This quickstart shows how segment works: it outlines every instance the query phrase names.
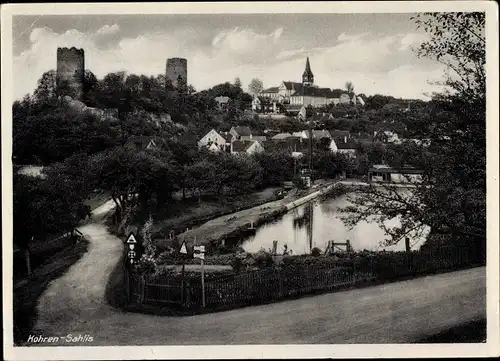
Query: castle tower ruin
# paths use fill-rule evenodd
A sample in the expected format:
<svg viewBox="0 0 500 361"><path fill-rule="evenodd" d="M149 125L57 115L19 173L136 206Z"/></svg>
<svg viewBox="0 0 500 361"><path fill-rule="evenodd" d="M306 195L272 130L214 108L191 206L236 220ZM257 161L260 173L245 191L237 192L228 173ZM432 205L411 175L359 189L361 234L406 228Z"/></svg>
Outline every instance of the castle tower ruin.
<svg viewBox="0 0 500 361"><path fill-rule="evenodd" d="M70 96L74 99L82 101L83 97L83 89L85 69L84 54L84 50L73 47L69 48L57 48L57 66L56 79L57 89L60 95L66 95Z"/></svg>
<svg viewBox="0 0 500 361"><path fill-rule="evenodd" d="M166 79L170 81L174 88L179 89L186 89L187 85L187 59L181 58L168 58L166 66Z"/></svg>

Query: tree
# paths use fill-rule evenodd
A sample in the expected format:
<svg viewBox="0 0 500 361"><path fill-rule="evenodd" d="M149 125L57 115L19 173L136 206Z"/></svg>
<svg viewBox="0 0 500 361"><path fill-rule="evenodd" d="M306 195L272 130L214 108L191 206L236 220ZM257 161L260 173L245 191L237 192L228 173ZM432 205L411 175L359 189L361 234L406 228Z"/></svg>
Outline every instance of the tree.
<svg viewBox="0 0 500 361"><path fill-rule="evenodd" d="M47 102L54 99L57 95L56 78L56 74L55 70L50 70L50 71L43 73L41 77L37 83L37 87L34 91L33 96L33 100L39 103Z"/></svg>
<svg viewBox="0 0 500 361"><path fill-rule="evenodd" d="M234 81L234 85L239 88L243 87L242 86L242 85L241 81L239 77L236 77Z"/></svg>
<svg viewBox="0 0 500 361"><path fill-rule="evenodd" d="M118 227L120 233L129 219L144 206L149 205L151 200L171 190L172 169L168 163L150 151L135 151L126 147L118 147L97 154L90 159L90 168L89 173L102 189L109 191L117 207L115 220Z"/></svg>
<svg viewBox="0 0 500 361"><path fill-rule="evenodd" d="M446 65L449 71L442 84L447 87L444 93L435 95L433 101L426 105L425 114L412 134L415 139L430 139L431 146L419 145L406 152L413 165L423 170L423 179L421 183L414 183L415 189L410 192L401 192L391 187L359 189L359 196L352 199L354 206L345 208L346 212L355 212L345 216L344 221L349 225L354 225L360 220L374 219L385 228L388 236L387 244L394 244L411 234L422 234L430 229L428 243L437 240L451 244L474 244L480 252L484 248L486 220L485 171L486 166L485 97L485 58L484 13L425 13L415 17L416 24L429 34L429 40L423 43L416 51L419 56L433 58ZM400 227L387 228L384 223L391 218L400 218Z"/></svg>
<svg viewBox="0 0 500 361"><path fill-rule="evenodd" d="M345 83L345 87L348 94L351 95L354 93L354 87L352 82L351 81L348 81Z"/></svg>
<svg viewBox="0 0 500 361"><path fill-rule="evenodd" d="M249 84L248 87L250 94L254 95L254 96L261 92L263 89L263 83L260 79L256 78L253 78Z"/></svg>

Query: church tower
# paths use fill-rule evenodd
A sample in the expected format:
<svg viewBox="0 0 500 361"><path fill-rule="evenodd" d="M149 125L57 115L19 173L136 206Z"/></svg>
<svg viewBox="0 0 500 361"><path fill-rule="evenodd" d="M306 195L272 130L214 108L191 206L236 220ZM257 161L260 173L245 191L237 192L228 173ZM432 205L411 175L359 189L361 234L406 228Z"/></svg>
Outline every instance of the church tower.
<svg viewBox="0 0 500 361"><path fill-rule="evenodd" d="M313 86L314 82L314 76L311 70L310 66L309 57L307 57L306 65L305 70L303 74L302 79L303 86Z"/></svg>

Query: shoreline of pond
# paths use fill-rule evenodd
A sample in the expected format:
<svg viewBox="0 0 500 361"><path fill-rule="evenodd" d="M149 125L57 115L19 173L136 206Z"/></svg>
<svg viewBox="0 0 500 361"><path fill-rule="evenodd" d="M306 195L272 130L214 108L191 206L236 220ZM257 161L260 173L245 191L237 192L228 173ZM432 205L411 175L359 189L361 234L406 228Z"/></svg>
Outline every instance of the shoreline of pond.
<svg viewBox="0 0 500 361"><path fill-rule="evenodd" d="M335 198L350 192L354 186L338 181L334 181L322 186L318 190L294 200L284 204L277 208L271 211L267 210L259 213L253 222L240 225L233 229L222 233L209 241L209 247L213 250L221 246L235 249L241 246L245 239L255 233L258 228L280 219L291 210L323 196L327 196L331 198ZM266 203L261 207L266 208Z"/></svg>

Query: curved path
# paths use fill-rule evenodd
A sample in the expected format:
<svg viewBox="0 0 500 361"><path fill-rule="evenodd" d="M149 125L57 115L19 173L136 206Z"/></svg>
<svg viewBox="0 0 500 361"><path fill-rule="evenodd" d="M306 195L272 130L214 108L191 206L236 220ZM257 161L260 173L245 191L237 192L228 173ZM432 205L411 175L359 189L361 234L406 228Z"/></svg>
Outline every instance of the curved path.
<svg viewBox="0 0 500 361"><path fill-rule="evenodd" d="M432 334L472 320L485 317L485 267L359 289L210 314L185 317L172 317L127 313L106 304L105 293L108 277L118 262L123 248L121 240L109 233L98 220L112 206L108 203L98 209L91 223L83 226L79 229L90 240L89 251L64 275L51 283L39 301L37 309L39 317L32 334L37 335L62 337L59 342L45 345L60 346L69 345L63 340L67 334L92 336L94 342L80 343L87 346L133 345L246 344L335 343L388 343L411 342L418 340L423 336ZM42 344L26 344L37 346Z"/></svg>

